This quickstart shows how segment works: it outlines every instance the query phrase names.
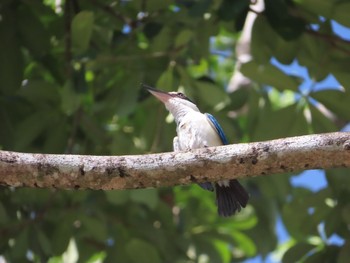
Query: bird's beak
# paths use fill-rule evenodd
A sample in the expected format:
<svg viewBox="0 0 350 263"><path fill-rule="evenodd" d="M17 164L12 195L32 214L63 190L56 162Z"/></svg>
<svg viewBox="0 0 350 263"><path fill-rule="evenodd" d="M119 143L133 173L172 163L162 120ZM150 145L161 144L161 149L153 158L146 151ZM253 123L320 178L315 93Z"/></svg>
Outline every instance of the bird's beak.
<svg viewBox="0 0 350 263"><path fill-rule="evenodd" d="M144 84L141 84L141 86L147 90L158 99L164 103L166 103L172 96L167 92L162 91L149 86Z"/></svg>

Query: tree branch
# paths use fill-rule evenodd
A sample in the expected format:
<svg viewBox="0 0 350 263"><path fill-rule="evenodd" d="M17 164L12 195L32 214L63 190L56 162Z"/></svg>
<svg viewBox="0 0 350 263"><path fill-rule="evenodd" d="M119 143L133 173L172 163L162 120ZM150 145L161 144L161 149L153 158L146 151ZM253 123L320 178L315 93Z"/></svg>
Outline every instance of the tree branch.
<svg viewBox="0 0 350 263"><path fill-rule="evenodd" d="M350 167L350 133L343 132L301 136L262 142L248 143L198 149L186 152L173 152L156 154L121 156L96 156L37 154L0 151L0 184L11 186L49 187L64 189L91 189L98 190L123 189L170 186L208 181L217 181L223 179L240 178L286 172L294 172L310 169L324 169L340 167Z"/></svg>

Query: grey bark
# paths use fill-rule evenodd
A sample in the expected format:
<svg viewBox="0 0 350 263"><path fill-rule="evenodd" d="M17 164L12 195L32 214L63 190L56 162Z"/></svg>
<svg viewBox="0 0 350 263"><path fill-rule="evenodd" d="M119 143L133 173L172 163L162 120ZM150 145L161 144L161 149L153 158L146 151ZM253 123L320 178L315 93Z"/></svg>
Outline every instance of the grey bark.
<svg viewBox="0 0 350 263"><path fill-rule="evenodd" d="M340 167L350 167L350 133L344 132L294 137L262 142L237 144L193 150L186 152L173 152L154 154L122 156L98 156L37 154L0 151L0 184L15 187L22 186L67 189L92 189L96 190L127 189L181 185L207 181L217 181L223 179L243 178L287 172L295 172L310 169L326 169Z"/></svg>

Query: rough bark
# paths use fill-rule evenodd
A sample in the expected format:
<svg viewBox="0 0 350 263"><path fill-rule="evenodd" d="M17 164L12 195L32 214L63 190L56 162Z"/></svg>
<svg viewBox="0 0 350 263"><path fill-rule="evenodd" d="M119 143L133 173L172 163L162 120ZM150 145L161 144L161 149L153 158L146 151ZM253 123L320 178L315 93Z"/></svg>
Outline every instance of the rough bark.
<svg viewBox="0 0 350 263"><path fill-rule="evenodd" d="M223 179L242 178L288 172L295 172L310 169L324 169L340 167L350 167L350 133L342 132L294 137L262 142L238 144L200 149L184 152L174 152L154 154L127 156L96 156L37 154L0 151L0 184L17 187L22 186L67 189L92 189L96 190L125 189L170 186L208 181L216 181Z"/></svg>

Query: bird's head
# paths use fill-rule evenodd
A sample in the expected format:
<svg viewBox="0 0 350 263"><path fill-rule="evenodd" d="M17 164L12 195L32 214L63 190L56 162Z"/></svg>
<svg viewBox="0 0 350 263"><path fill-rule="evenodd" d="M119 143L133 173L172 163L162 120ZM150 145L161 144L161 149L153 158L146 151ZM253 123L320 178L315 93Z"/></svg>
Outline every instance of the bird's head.
<svg viewBox="0 0 350 263"><path fill-rule="evenodd" d="M159 100L164 103L165 106L175 118L176 119L180 116L178 115L183 115L191 111L199 111L199 110L195 104L187 97L182 93L180 92L165 92L143 84L141 85Z"/></svg>

